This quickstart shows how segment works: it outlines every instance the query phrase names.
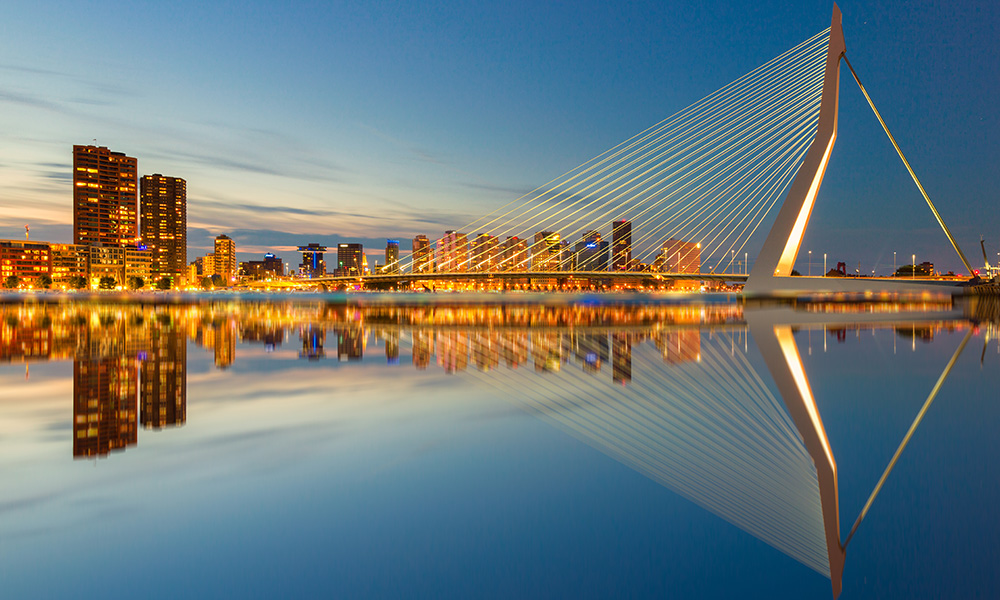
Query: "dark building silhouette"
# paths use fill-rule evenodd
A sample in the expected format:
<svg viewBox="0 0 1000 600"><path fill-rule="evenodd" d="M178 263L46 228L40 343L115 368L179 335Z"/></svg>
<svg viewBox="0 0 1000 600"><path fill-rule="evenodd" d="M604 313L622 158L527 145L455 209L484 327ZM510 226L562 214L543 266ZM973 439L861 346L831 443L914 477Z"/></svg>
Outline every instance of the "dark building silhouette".
<svg viewBox="0 0 1000 600"><path fill-rule="evenodd" d="M612 269L617 271L622 270L628 270L632 260L632 249L631 222L626 220L613 221L612 232Z"/></svg>
<svg viewBox="0 0 1000 600"><path fill-rule="evenodd" d="M358 243L340 243L337 249L337 265L336 274L348 276L363 274L363 245Z"/></svg>
<svg viewBox="0 0 1000 600"><path fill-rule="evenodd" d="M632 354L632 341L627 333L614 333L612 336L612 358L613 380L616 383L627 384L631 382L632 376L631 356Z"/></svg>
<svg viewBox="0 0 1000 600"><path fill-rule="evenodd" d="M598 232L593 231L585 233L582 241L577 243L574 248L574 270L581 271L607 271L609 264L609 244L601 239L601 235Z"/></svg>
<svg viewBox="0 0 1000 600"><path fill-rule="evenodd" d="M138 220L137 173L137 160L122 153L112 151L105 147L73 145L73 162L74 244L101 245L116 246L134 242L139 237Z"/></svg>

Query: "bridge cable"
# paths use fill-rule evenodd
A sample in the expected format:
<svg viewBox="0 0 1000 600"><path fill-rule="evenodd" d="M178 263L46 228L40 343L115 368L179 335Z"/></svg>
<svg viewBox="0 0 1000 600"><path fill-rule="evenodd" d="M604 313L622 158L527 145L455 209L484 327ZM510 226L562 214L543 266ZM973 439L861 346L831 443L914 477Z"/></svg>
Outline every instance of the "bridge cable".
<svg viewBox="0 0 1000 600"><path fill-rule="evenodd" d="M973 269L960 248L916 175L874 104L871 98L859 79L845 53L842 57L862 92L869 105L872 109L881 125L925 200L961 260L971 276Z"/></svg>

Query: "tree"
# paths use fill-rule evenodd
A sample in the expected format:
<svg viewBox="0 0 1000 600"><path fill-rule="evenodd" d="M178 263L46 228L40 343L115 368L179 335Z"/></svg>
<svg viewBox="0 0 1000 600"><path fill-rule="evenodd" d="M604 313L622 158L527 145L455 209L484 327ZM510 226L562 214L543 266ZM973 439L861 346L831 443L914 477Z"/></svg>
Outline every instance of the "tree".
<svg viewBox="0 0 1000 600"><path fill-rule="evenodd" d="M9 275L3 282L3 287L7 289L16 289L20 284L20 279L14 275Z"/></svg>
<svg viewBox="0 0 1000 600"><path fill-rule="evenodd" d="M206 290L214 288L213 281L211 277L204 277L200 282L200 287Z"/></svg>
<svg viewBox="0 0 1000 600"><path fill-rule="evenodd" d="M172 285L170 277L164 276L158 280L156 285L157 289L162 290L167 290L171 289Z"/></svg>
<svg viewBox="0 0 1000 600"><path fill-rule="evenodd" d="M104 276L100 278L98 285L99 289L106 290L114 289L117 284L116 278L108 276Z"/></svg>
<svg viewBox="0 0 1000 600"><path fill-rule="evenodd" d="M143 288L145 284L144 280L141 277L133 276L128 277L126 282L129 289L134 291Z"/></svg>
<svg viewBox="0 0 1000 600"><path fill-rule="evenodd" d="M77 275L69 278L67 284L69 288L78 290L86 287L87 283L86 279L81 276Z"/></svg>
<svg viewBox="0 0 1000 600"><path fill-rule="evenodd" d="M43 274L37 278L36 282L37 286L43 289L50 289L52 284L52 279L48 274Z"/></svg>

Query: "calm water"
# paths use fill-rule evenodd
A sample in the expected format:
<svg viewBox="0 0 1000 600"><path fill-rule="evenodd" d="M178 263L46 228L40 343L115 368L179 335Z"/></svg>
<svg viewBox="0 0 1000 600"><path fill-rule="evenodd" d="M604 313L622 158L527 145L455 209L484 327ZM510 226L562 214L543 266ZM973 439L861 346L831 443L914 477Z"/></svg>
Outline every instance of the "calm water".
<svg viewBox="0 0 1000 600"><path fill-rule="evenodd" d="M0 597L327 597L512 598L535 597L828 598L842 584L841 598L996 597L998 545L1000 382L997 307L908 304L761 306L663 303L653 298L581 297L544 305L527 296L516 305L465 297L432 303L423 296L324 296L288 302L224 297L177 304L7 301L0 311ZM942 378L922 419L844 554L844 540L911 425Z"/></svg>

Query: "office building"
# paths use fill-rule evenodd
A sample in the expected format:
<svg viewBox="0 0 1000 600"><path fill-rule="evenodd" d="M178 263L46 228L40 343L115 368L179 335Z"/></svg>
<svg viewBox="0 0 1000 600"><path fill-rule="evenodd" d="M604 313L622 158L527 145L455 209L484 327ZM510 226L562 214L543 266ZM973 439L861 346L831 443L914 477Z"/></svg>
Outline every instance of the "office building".
<svg viewBox="0 0 1000 600"><path fill-rule="evenodd" d="M537 271L560 271L560 267L562 247L559 233L548 231L541 231L534 234L534 243L532 247L532 270Z"/></svg>
<svg viewBox="0 0 1000 600"><path fill-rule="evenodd" d="M412 271L415 273L428 273L433 272L432 255L430 244L427 236L422 234L413 238L412 245Z"/></svg>
<svg viewBox="0 0 1000 600"><path fill-rule="evenodd" d="M439 240L437 248L437 271L442 272L462 272L467 270L469 265L468 242L466 234L449 230L445 232L444 237Z"/></svg>
<svg viewBox="0 0 1000 600"><path fill-rule="evenodd" d="M235 280L237 271L236 248L234 240L225 235L220 235L215 238L214 246L215 248L214 257L214 273L221 276L225 285L231 285Z"/></svg>
<svg viewBox="0 0 1000 600"><path fill-rule="evenodd" d="M114 245L133 243L139 238L137 183L137 160L122 153L112 151L105 147L74 145L73 150L73 194L74 244L93 245L97 244Z"/></svg>
<svg viewBox="0 0 1000 600"><path fill-rule="evenodd" d="M574 271L608 271L610 251L608 242L602 240L600 233L592 230L583 235L583 240L575 245L574 252Z"/></svg>
<svg viewBox="0 0 1000 600"><path fill-rule="evenodd" d="M51 245L47 242L36 242L24 240L0 240L0 284L10 276L15 276L29 284L42 275L52 275L52 264Z"/></svg>
<svg viewBox="0 0 1000 600"><path fill-rule="evenodd" d="M621 271L628 270L632 262L632 247L631 222L626 220L613 221L612 236L612 269L616 271Z"/></svg>
<svg viewBox="0 0 1000 600"><path fill-rule="evenodd" d="M349 276L362 275L364 266L363 261L363 245L359 243L339 243L337 250L337 264L336 275L341 276Z"/></svg>
<svg viewBox="0 0 1000 600"><path fill-rule="evenodd" d="M472 253L471 270L476 271L494 271L498 263L498 240L495 236L481 233L476 236L472 243Z"/></svg>
<svg viewBox="0 0 1000 600"><path fill-rule="evenodd" d="M527 271L530 263L530 257L526 240L523 240L516 236L508 236L502 245L500 269L504 271Z"/></svg>
<svg viewBox="0 0 1000 600"><path fill-rule="evenodd" d="M317 243L311 243L305 246L299 246L298 251L302 253L302 260L299 266L299 276L303 278L308 278L321 277L327 274L324 254L329 248Z"/></svg>
<svg viewBox="0 0 1000 600"><path fill-rule="evenodd" d="M282 259L271 253L266 253L261 261L240 262L240 276L255 280L273 279L284 276L284 267Z"/></svg>
<svg viewBox="0 0 1000 600"><path fill-rule="evenodd" d="M55 283L65 283L74 277L80 277L85 280L89 278L90 268L90 247L85 245L67 244L51 244L52 270L51 277Z"/></svg>
<svg viewBox="0 0 1000 600"><path fill-rule="evenodd" d="M154 282L164 277L169 277L175 283L184 276L187 264L186 213L186 183L184 179L154 174L141 177L140 185L140 228L142 243L151 253L150 277Z"/></svg>
<svg viewBox="0 0 1000 600"><path fill-rule="evenodd" d="M399 244L398 240L390 240L387 240L385 255L385 265L384 272L389 273L400 273L399 254Z"/></svg>

